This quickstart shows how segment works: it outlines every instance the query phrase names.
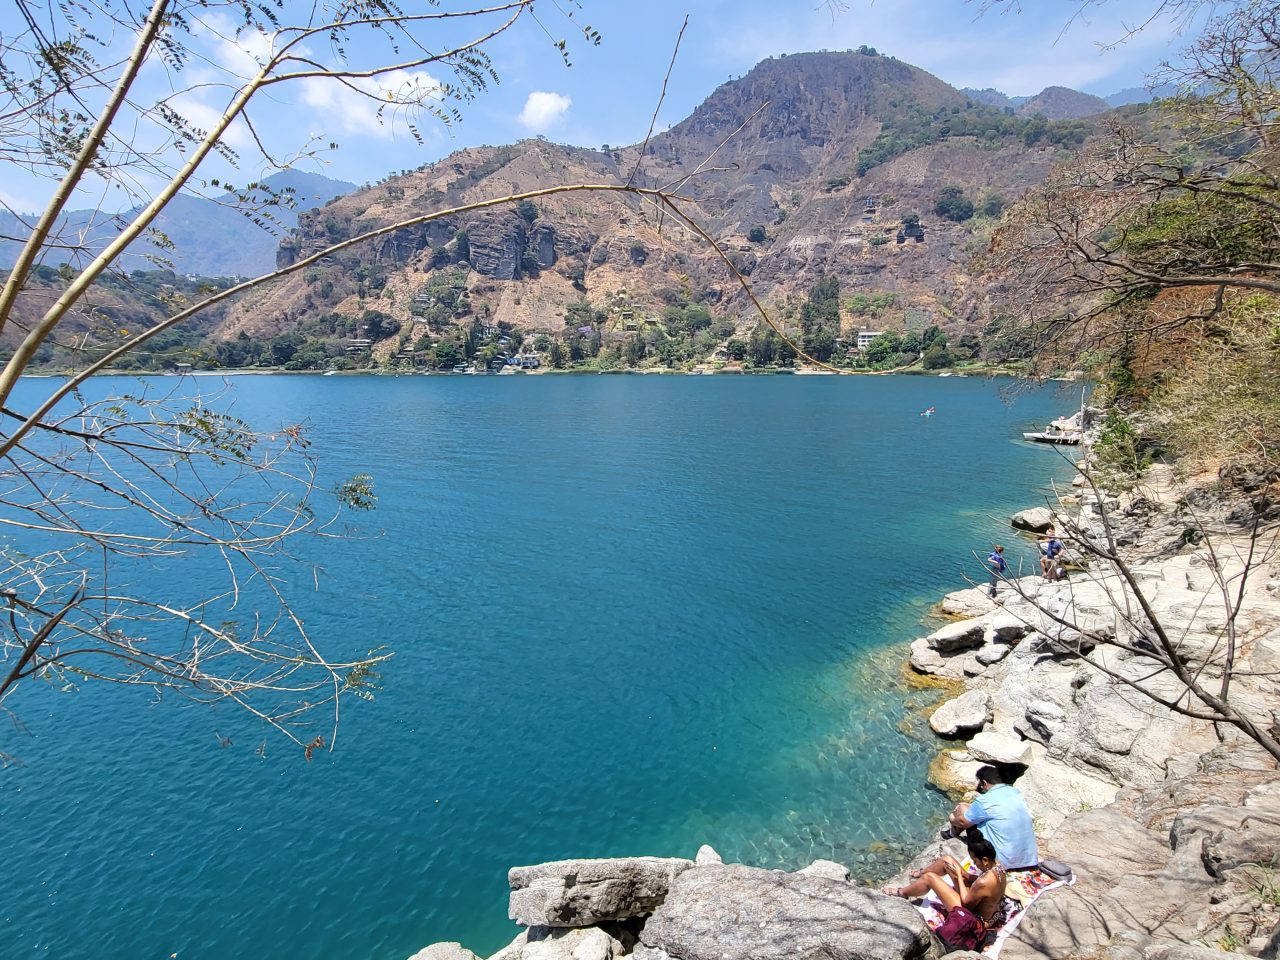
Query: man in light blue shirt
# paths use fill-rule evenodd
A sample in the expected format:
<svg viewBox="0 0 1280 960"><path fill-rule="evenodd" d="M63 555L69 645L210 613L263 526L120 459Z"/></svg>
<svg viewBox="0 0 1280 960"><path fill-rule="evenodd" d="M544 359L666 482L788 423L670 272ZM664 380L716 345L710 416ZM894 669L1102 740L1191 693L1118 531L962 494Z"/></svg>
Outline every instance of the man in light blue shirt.
<svg viewBox="0 0 1280 960"><path fill-rule="evenodd" d="M1039 862L1032 820L1020 791L1005 782L996 767L984 766L977 771L977 788L979 795L973 802L958 804L950 817L951 832L957 836L966 829L977 827L996 849L998 862L1008 870L1035 868Z"/></svg>

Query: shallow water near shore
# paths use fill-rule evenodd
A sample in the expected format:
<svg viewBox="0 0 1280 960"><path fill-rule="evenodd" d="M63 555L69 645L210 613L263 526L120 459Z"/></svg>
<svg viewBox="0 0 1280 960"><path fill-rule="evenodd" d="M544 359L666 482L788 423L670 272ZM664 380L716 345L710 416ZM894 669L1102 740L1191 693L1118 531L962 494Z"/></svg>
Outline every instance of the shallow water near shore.
<svg viewBox="0 0 1280 960"><path fill-rule="evenodd" d="M400 960L434 940L456 940L485 956L516 934L505 920L507 867L554 858L641 854L690 856L708 842L728 860L791 869L823 856L871 877L919 842L945 803L924 781L934 743L902 734L911 718L898 677L903 651L942 592L961 587L997 538L1014 561L1034 562L1034 545L1012 538L1009 513L1037 503L1070 468L1056 453L1017 442L1019 432L1071 411L1079 397L1046 389L1003 403L1000 383L975 379L812 377L239 377L227 399L237 415L261 427L309 420L326 487L360 470L375 475L379 509L356 519L367 535L311 548L324 567L318 594L304 570L292 572L295 602L313 636L331 650L385 644L395 652L376 702L348 706L337 751L305 764L298 752L269 737L265 759L254 752L264 734L229 711L151 702L133 691L86 686L72 695L34 687L9 701L24 724L0 744L22 764L0 772L0 822L10 842L8 895L0 922L0 956L107 959L256 957L266 960ZM201 579L157 570L146 585L156 591L192 589ZM138 392L138 380L101 378L86 393ZM23 384L16 406L39 387Z"/></svg>

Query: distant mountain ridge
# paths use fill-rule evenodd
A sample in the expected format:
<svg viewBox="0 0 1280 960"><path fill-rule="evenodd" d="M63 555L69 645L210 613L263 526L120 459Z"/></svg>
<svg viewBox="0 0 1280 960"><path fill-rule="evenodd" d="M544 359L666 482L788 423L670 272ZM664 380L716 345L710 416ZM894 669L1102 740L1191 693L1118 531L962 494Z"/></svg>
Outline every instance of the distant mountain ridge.
<svg viewBox="0 0 1280 960"><path fill-rule="evenodd" d="M1029 117L1039 114L1051 120L1079 119L1106 112L1114 106L1106 99L1059 86L1051 86L1032 97L1011 97L993 88L978 89L966 88L960 91L984 104L1003 110L1009 110L1018 116ZM1143 102L1131 98L1124 103Z"/></svg>
<svg viewBox="0 0 1280 960"><path fill-rule="evenodd" d="M235 196L225 193L216 200L179 194L158 217L153 228L173 242L169 250L144 240L133 243L120 259L119 266L126 271L158 269L153 257L171 262L175 273L213 277L263 274L273 267L280 239L296 225L298 213L355 190L356 185L303 171L286 169L262 180L267 190L280 194L291 191L295 206L275 206L267 208L274 223L261 218L268 226L260 225L235 208ZM58 231L65 237L75 237L87 255L96 255L118 232L118 224L131 214L109 217L95 211L81 210L65 213ZM0 234L7 238L24 236L27 231L19 217L0 212ZM0 239L0 268L12 267L21 244L16 240ZM266 198L267 191L253 192L260 201Z"/></svg>
<svg viewBox="0 0 1280 960"><path fill-rule="evenodd" d="M1162 84L1152 87L1139 86L1127 88L1105 97L1106 102L1114 108L1135 104L1147 103L1157 99L1171 97L1177 95L1179 91L1177 86L1172 84Z"/></svg>

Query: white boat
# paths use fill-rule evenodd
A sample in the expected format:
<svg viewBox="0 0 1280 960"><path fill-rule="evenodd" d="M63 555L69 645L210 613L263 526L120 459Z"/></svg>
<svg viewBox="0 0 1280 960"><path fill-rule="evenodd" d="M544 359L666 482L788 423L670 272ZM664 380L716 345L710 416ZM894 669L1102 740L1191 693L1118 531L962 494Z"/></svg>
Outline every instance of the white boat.
<svg viewBox="0 0 1280 960"><path fill-rule="evenodd" d="M1026 432L1022 434L1023 439L1031 442L1062 445L1078 445L1082 439L1082 433L1057 430L1047 430L1036 432Z"/></svg>

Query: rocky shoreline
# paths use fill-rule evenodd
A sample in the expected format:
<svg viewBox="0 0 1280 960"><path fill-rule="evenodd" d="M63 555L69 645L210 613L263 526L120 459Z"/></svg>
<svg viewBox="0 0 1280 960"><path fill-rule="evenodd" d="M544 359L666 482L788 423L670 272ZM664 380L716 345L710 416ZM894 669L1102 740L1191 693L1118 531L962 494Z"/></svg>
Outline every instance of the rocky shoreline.
<svg viewBox="0 0 1280 960"><path fill-rule="evenodd" d="M972 783L976 767L991 762L1013 771L1035 819L1042 857L1069 862L1078 881L1041 899L1002 948L1005 960L1092 958L1116 960L1198 960L1231 955L1280 956L1280 775L1273 757L1235 730L1170 711L1133 687L1135 682L1175 700L1180 692L1168 676L1151 676L1150 661L1102 641L1132 627L1131 598L1115 571L1098 564L1055 583L1033 576L1001 584L998 604L977 587L947 595L939 610L953 622L911 644L911 670L955 685L930 716L930 726L949 742L929 771L934 785L958 795ZM933 958L942 951L913 906L851 882L847 868L824 860L792 873L725 863L706 846L694 860L655 858L564 861L510 870L510 918L526 929L489 960L737 960ZM1252 510L1210 488L1180 489L1159 469L1135 492L1115 501L1081 492L1064 498L1057 512L1087 531L1106 518L1149 605L1205 677L1222 672L1218 642L1229 619L1238 637L1231 700L1272 726L1280 720L1280 571L1271 552L1248 554ZM411 960L479 960L455 942L426 947ZM934 841L907 867L929 861L954 842ZM1031 530L1049 521L1048 510L1015 523ZM1236 586L1247 563L1252 568L1243 590Z"/></svg>

